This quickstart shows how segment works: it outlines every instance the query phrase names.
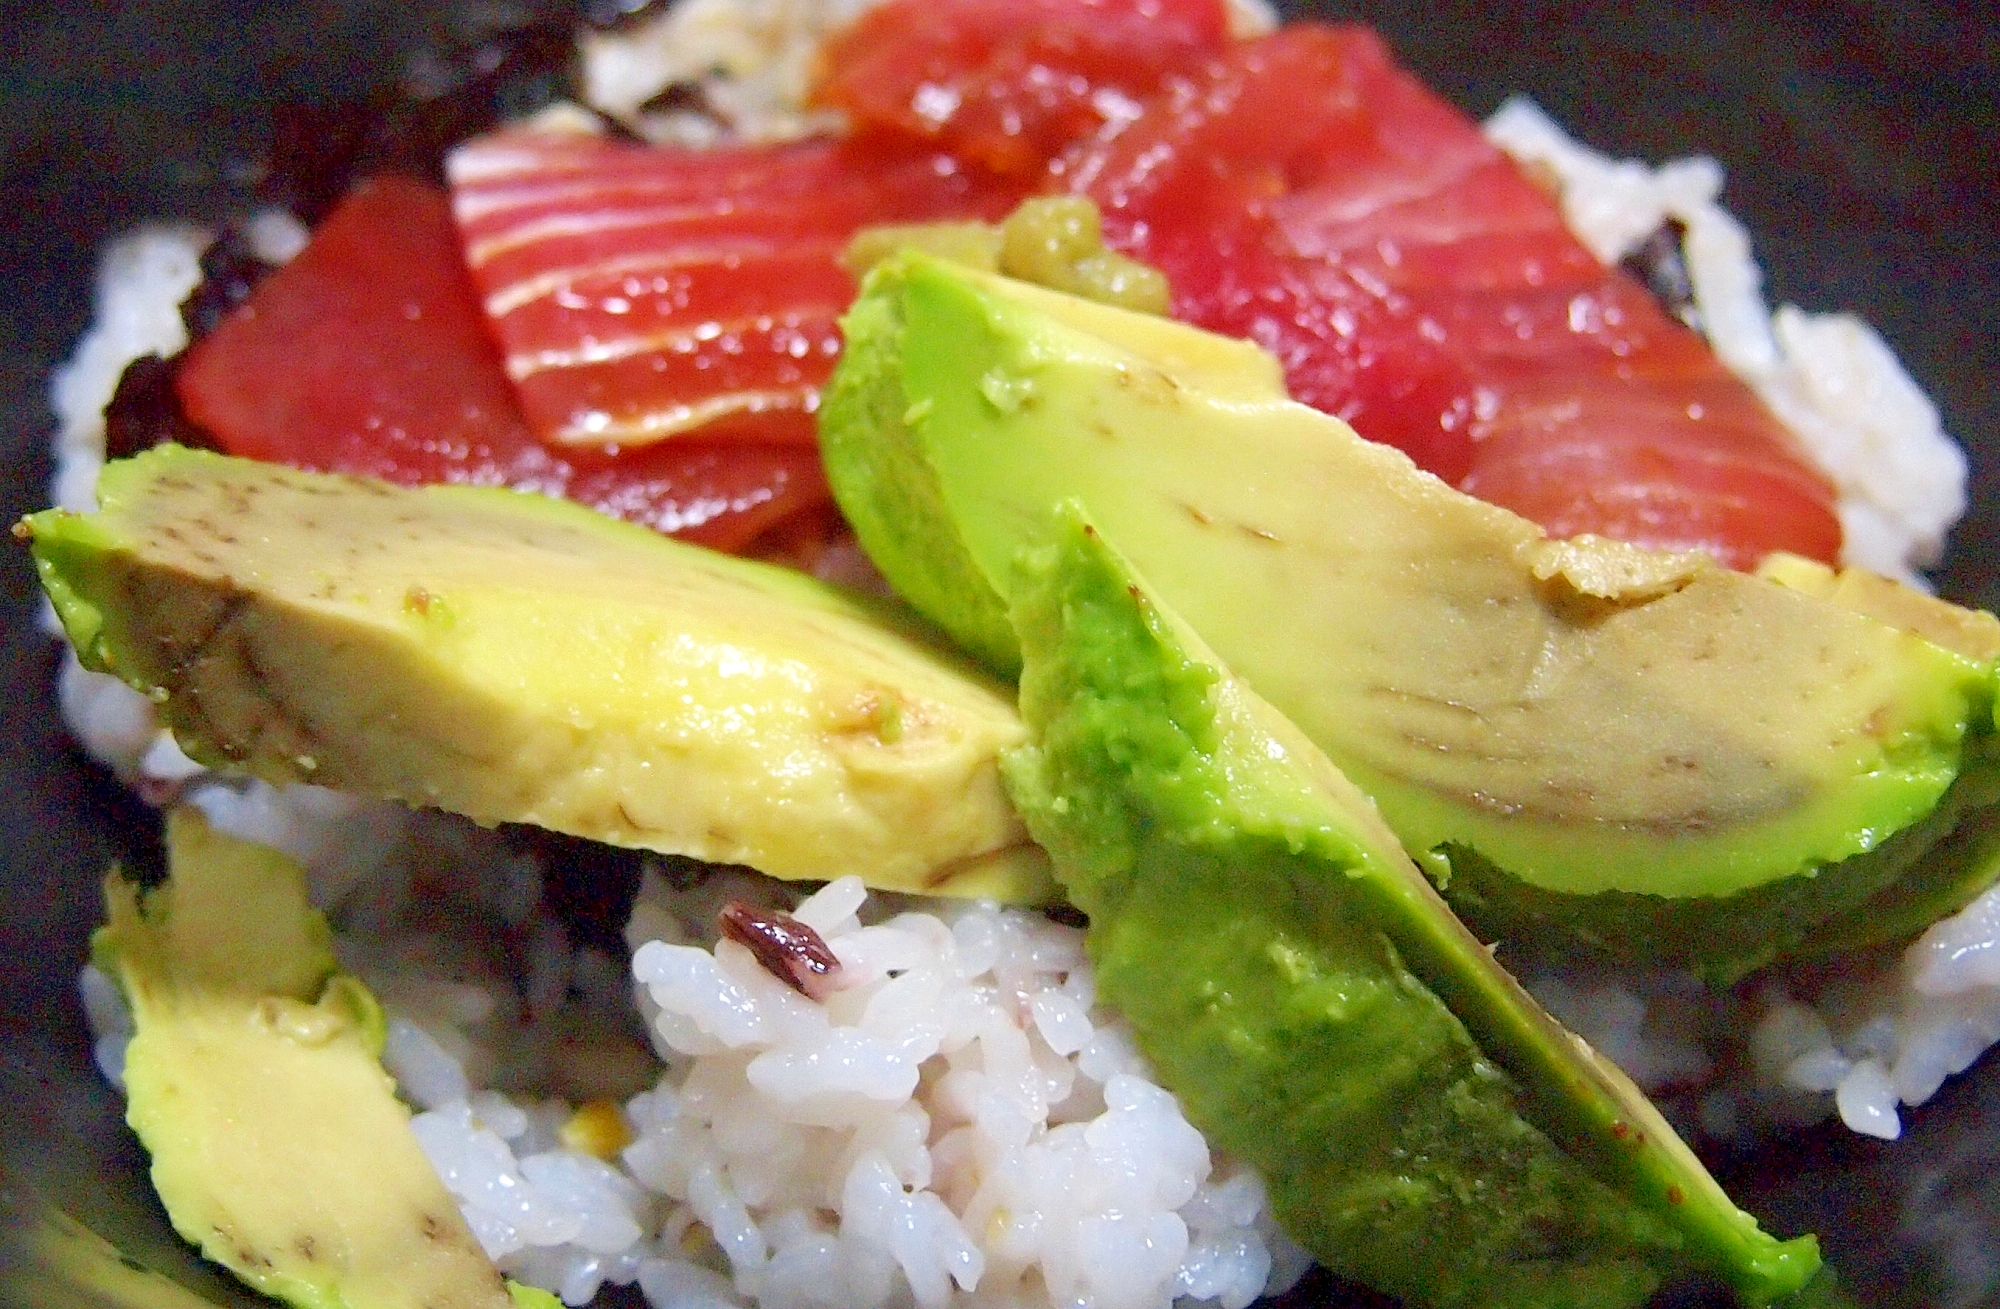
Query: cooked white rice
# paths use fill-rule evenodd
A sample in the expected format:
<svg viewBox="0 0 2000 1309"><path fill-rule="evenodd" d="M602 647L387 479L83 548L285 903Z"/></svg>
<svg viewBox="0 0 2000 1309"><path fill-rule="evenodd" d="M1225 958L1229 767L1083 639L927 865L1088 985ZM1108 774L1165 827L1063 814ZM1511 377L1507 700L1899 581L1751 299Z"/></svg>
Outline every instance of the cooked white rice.
<svg viewBox="0 0 2000 1309"><path fill-rule="evenodd" d="M841 879L797 907L842 958L845 984L821 1005L788 990L712 929L722 899L783 900L787 887L729 872L682 891L649 873L627 930L629 959L574 945L539 903L545 868L468 822L319 790L214 780L177 750L145 698L70 658L61 678L62 710L85 749L156 802L184 792L221 828L293 854L339 926L339 956L381 996L391 1021L385 1060L415 1108L417 1133L489 1251L509 1273L581 1305L605 1283L636 1284L653 1306L1158 1305L1181 1300L1238 1306L1301 1275L1305 1257L1273 1228L1255 1175L1216 1158L1148 1074L1117 1017L1096 1004L1078 933L1034 915L980 906L866 902L857 878ZM1818 988L1783 977L1717 996L1683 973L1545 976L1531 983L1551 1009L1656 1093L1688 1134L1729 1137L1837 1114L1857 1132L1896 1136L1900 1106L1920 1104L2000 1037L2000 889L1865 976ZM1964 460L1878 336L1852 317L1766 310L1745 233L1716 203L1722 172L1707 159L1650 168L1593 154L1519 100L1488 124L1496 141L1560 175L1569 219L1600 256L1614 261L1671 216L1682 222L1702 320L1720 352L1804 439L1841 487L1850 561L1903 577L1930 560L1963 504ZM666 84L697 79L737 129L765 137L813 130L798 93L819 34L872 0L690 0L626 37L585 42L593 103L660 135L694 140L713 128L639 111ZM127 361L185 343L176 305L195 284L207 232L162 226L113 243L100 268L96 324L55 379L59 504L88 509L103 456L102 411ZM131 1021L111 980L87 968L80 984L104 1075L118 1083ZM304 241L296 222L266 214L252 230L261 254L280 263ZM576 1123L608 1111L630 1139L601 1158L577 1146ZM1242 23L1270 25L1261 0L1244 0Z"/></svg>
<svg viewBox="0 0 2000 1309"><path fill-rule="evenodd" d="M622 1151L620 1174L552 1164L519 1113L497 1125L458 1100L418 1117L418 1133L500 1264L580 1296L603 1258L633 1259L575 1234L571 1190L583 1185L622 1195L635 1229L646 1212L660 1236L631 1267L633 1277L720 1289L707 1273L726 1272L738 1293L764 1306L872 1306L896 1303L1153 1306L1184 1298L1244 1306L1276 1279L1288 1283L1304 1264L1269 1224L1255 1177L1238 1169L1212 1176L1208 1148L1146 1071L1121 1023L1095 1005L1079 932L1026 913L967 905L903 914L863 927L864 887L852 876L832 883L796 908L842 960L841 987L822 1005L787 988L735 943L691 943L665 883L651 879L633 919L633 968L668 1075L626 1105L635 1140ZM523 1144L511 1155L500 1144L518 1127Z"/></svg>
<svg viewBox="0 0 2000 1309"><path fill-rule="evenodd" d="M212 234L201 228L162 225L142 229L109 245L100 259L92 325L51 380L50 401L58 420L53 498L57 506L82 512L96 508L96 476L104 458L104 412L128 363L149 353L169 357L188 343L178 306L201 282L200 258Z"/></svg>
<svg viewBox="0 0 2000 1309"><path fill-rule="evenodd" d="M1902 1133L1901 1107L1926 1103L1949 1077L1967 1069L2000 1038L2000 886L1931 928L1902 952L1850 961L1833 980L1810 968L1765 974L1737 992L1715 994L1688 973L1649 971L1538 976L1525 980L1550 1011L1626 1070L1690 1136L1729 1139L1807 1123L1835 1114L1856 1133L1892 1140Z"/></svg>
<svg viewBox="0 0 2000 1309"><path fill-rule="evenodd" d="M313 896L335 916L339 959L377 993L390 1020L384 1062L418 1112L412 1126L482 1243L504 1271L582 1305L605 1283L637 1283L655 1305L871 1306L1087 1305L1156 1309L1178 1302L1238 1308L1297 1279L1309 1262L1272 1224L1255 1174L1217 1160L1147 1070L1122 1022L1096 1003L1081 932L1030 912L951 902L874 914L859 877L838 879L791 910L822 934L841 962L837 989L821 1004L788 989L735 943L714 941L715 912L728 897L785 906L792 888L727 870L682 891L649 871L628 924L629 963L577 945L538 906L543 868L468 821L315 790L201 781L188 794L220 829L282 849L306 865ZM104 1075L119 1082L131 1023L114 984L92 967L80 982ZM564 1139L580 1105L615 1114L628 1140L596 1155Z"/></svg>

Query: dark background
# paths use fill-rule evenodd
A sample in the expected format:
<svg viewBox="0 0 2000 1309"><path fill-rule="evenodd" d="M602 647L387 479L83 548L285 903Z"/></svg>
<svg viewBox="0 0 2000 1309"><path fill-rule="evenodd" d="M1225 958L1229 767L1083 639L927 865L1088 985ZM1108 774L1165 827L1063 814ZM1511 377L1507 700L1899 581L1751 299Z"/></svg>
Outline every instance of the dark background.
<svg viewBox="0 0 2000 1309"><path fill-rule="evenodd" d="M1447 3L1327 5L1320 12L1360 16L1380 27L1411 66L1469 110L1484 116L1510 91L1525 91L1596 148L1653 159L1711 153L1730 171L1725 200L1753 231L1772 301L1860 312L1881 330L1973 454L1973 508L1938 579L1948 596L1993 607L2000 595L2000 183L2000 16L1991 5L1857 3ZM146 217L226 213L261 148L271 103L357 96L396 72L410 49L452 41L480 24L559 6L431 5L360 0L71 4L7 0L0 20L0 519L43 506L52 419L44 402L46 376L87 324L94 252L108 236ZM148 816L68 747L53 704L54 646L38 632L26 551L0 548L0 1033L0 1223L34 1226L36 1195L47 1196L210 1299L236 1295L175 1246L142 1183L142 1163L119 1124L117 1103L92 1074L73 986L108 858L148 858ZM1781 1232L1816 1229L1848 1286L1871 1305L2000 1304L2000 1067L1990 1060L1907 1118L1906 1140L1889 1147L1831 1127L1718 1167L1742 1200Z"/></svg>

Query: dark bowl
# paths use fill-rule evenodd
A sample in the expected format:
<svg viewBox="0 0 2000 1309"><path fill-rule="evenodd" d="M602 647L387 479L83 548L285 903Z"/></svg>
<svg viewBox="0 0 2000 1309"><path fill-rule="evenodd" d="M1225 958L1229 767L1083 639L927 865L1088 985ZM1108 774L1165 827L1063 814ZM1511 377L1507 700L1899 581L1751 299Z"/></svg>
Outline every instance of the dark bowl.
<svg viewBox="0 0 2000 1309"><path fill-rule="evenodd" d="M1516 6L1449 0L1437 5L1310 6L1376 23L1413 67L1467 109L1485 115L1510 91L1525 91L1596 147L1655 160L1699 151L1729 168L1726 201L1753 231L1774 302L1857 310L1880 328L1972 452L1974 505L1937 580L1950 598L1994 608L2000 594L2000 200L2000 27L1973 7L1947 3L1727 4L1712 0ZM395 76L408 56L525 10L477 1L428 8L373 0L180 0L87 8L10 0L0 24L0 443L0 509L9 520L44 503L51 425L44 380L87 323L94 251L110 236L145 217L216 215L236 203L279 101L350 99ZM0 1059L0 1299L25 1306L259 1304L175 1240L145 1181L143 1157L121 1123L119 1099L94 1074L75 984L108 862L155 860L152 816L69 746L54 704L55 644L36 626L37 598L25 550L0 551L5 610L0 735L0 995L6 996ZM1953 1306L2000 1303L2000 1061L1987 1059L1906 1118L1905 1139L1884 1145L1830 1125L1714 1164L1740 1200L1780 1233L1817 1230L1844 1286L1865 1304Z"/></svg>

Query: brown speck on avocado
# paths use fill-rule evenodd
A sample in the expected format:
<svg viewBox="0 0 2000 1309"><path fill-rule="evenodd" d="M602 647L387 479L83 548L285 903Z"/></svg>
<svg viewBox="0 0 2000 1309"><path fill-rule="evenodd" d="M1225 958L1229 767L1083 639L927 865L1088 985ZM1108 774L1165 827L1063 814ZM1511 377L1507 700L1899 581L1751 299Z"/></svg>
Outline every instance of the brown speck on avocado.
<svg viewBox="0 0 2000 1309"><path fill-rule="evenodd" d="M1239 530L1255 539L1270 543L1275 543L1279 541L1278 536L1271 531L1246 524L1239 524Z"/></svg>
<svg viewBox="0 0 2000 1309"><path fill-rule="evenodd" d="M420 1219L420 1232L426 1240L435 1241L442 1240L444 1233L444 1224L434 1215L426 1213Z"/></svg>
<svg viewBox="0 0 2000 1309"><path fill-rule="evenodd" d="M24 519L16 522L12 527L12 533L16 539L25 542L33 541L33 527Z"/></svg>
<svg viewBox="0 0 2000 1309"><path fill-rule="evenodd" d="M423 617L429 617L432 598L427 590L420 586L412 585L406 592L403 603L407 609Z"/></svg>
<svg viewBox="0 0 2000 1309"><path fill-rule="evenodd" d="M300 1257L308 1262L316 1260L316 1240L309 1234L300 1237L295 1244L295 1248Z"/></svg>
<svg viewBox="0 0 2000 1309"><path fill-rule="evenodd" d="M1203 526L1213 525L1213 517L1205 511L1192 504L1184 502L1182 506L1192 520Z"/></svg>
<svg viewBox="0 0 2000 1309"><path fill-rule="evenodd" d="M719 911L718 922L723 936L747 947L767 971L802 994L818 1001L833 989L831 984L841 965L815 928L781 911L756 908L740 900L731 900Z"/></svg>
<svg viewBox="0 0 2000 1309"><path fill-rule="evenodd" d="M1666 1193L1666 1197L1670 1205L1679 1206L1685 1202L1685 1195L1681 1187L1676 1184L1670 1184Z"/></svg>
<svg viewBox="0 0 2000 1309"><path fill-rule="evenodd" d="M921 884L927 891L937 892L938 888L948 886L962 876L967 869L981 866L998 851L988 851L948 861L934 866L922 875Z"/></svg>
<svg viewBox="0 0 2000 1309"><path fill-rule="evenodd" d="M1622 1141L1630 1135L1631 1128L1622 1119L1614 1122L1610 1125L1610 1132L1614 1138Z"/></svg>

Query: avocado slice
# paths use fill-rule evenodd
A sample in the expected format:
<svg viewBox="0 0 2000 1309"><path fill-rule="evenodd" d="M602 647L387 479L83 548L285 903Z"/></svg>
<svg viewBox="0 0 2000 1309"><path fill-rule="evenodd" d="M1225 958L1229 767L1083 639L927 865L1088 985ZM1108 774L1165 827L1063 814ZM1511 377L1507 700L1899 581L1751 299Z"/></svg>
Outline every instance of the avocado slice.
<svg viewBox="0 0 2000 1309"><path fill-rule="evenodd" d="M1170 603L1247 682L1301 728L1365 793L1481 934L1526 942L1556 932L1577 948L1736 974L1776 957L1822 924L1857 915L1942 840L1986 783L1964 775L1994 735L1994 664L1804 590L1721 569L1702 555L1669 555L1587 537L1557 542L1517 515L1462 495L1331 417L1285 399L1275 364L1253 346L912 254L879 265L844 324L848 345L821 410L821 437L835 493L864 545L897 589L998 670L1015 666L1016 641L1004 621L1007 568L1026 531L1063 497L1080 497Z"/></svg>
<svg viewBox="0 0 2000 1309"><path fill-rule="evenodd" d="M1009 691L928 641L913 616L792 571L722 556L551 498L491 487L403 488L164 446L104 468L96 514L45 511L23 521L43 581L85 666L114 673L154 698L190 756L280 782L302 781L456 811L483 822L519 821L602 841L754 867L778 877L828 879L856 870L877 888L1036 902L1051 892L1044 860L1002 794L996 757L1024 734Z"/></svg>
<svg viewBox="0 0 2000 1309"><path fill-rule="evenodd" d="M364 986L336 969L328 926L307 901L303 870L277 852L211 831L197 810L183 806L167 817L169 880L147 891L113 873L104 886L109 921L93 938L93 959L121 984L136 1024L125 1064L128 1121L152 1156L152 1179L177 1232L259 1291L308 1309L540 1309L556 1302L541 1291L507 1285L484 1253L408 1128L408 1115L378 1061L384 1030L381 1010Z"/></svg>
<svg viewBox="0 0 2000 1309"><path fill-rule="evenodd" d="M1410 860L1369 801L1294 727L1231 675L1071 503L1058 506L1053 543L1022 553L1011 614L1023 648L1022 706L1035 740L1007 758L1008 783L1075 903L1090 916L1089 943L1101 994L1122 1012L1194 1123L1262 1171L1281 1222L1331 1268L1422 1305L1608 1305L1641 1304L1660 1281L1696 1275L1723 1281L1746 1303L1763 1304L1800 1289L1819 1266L1811 1237L1780 1244L1733 1204L1630 1081L1542 1011L1462 925Z"/></svg>

